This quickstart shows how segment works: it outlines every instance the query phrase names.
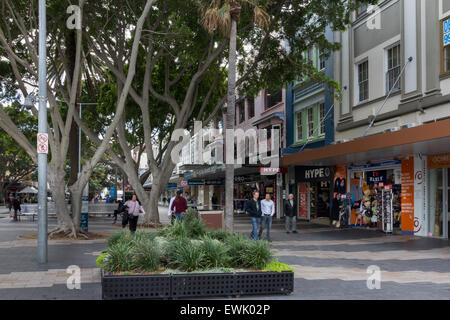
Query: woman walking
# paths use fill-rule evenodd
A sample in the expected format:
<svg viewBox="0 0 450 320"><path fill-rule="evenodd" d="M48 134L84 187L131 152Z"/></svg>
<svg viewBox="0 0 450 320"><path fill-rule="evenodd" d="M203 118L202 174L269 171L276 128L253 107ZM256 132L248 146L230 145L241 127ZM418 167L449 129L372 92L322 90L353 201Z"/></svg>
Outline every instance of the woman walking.
<svg viewBox="0 0 450 320"><path fill-rule="evenodd" d="M128 222L130 231L133 233L136 231L139 215L141 212L145 214L145 213L142 207L137 199L136 195L133 195L131 200L129 200L124 204L127 208L128 212Z"/></svg>

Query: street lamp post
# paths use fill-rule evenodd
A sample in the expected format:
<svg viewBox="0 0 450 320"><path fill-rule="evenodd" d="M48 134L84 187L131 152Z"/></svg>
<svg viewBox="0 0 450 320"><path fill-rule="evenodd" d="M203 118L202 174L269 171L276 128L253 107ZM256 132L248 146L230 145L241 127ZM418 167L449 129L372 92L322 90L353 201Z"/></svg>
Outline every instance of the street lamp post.
<svg viewBox="0 0 450 320"><path fill-rule="evenodd" d="M46 36L47 32L46 23L46 0L39 0L39 102L38 125L38 132L41 134L47 134L47 83L46 58L47 54L46 45ZM38 263L47 263L48 255L47 243L48 238L47 209L47 153L38 152L38 244Z"/></svg>

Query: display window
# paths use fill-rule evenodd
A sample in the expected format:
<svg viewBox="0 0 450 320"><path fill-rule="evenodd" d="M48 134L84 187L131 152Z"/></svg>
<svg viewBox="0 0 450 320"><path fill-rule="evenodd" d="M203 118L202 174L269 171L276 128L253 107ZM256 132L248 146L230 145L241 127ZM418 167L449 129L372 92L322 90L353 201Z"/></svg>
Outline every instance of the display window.
<svg viewBox="0 0 450 320"><path fill-rule="evenodd" d="M379 168L375 169L367 168L359 170L349 170L349 192L353 197L355 204L353 207L350 218L350 224L369 227L391 232L393 228L401 228L401 167L393 167L391 168Z"/></svg>

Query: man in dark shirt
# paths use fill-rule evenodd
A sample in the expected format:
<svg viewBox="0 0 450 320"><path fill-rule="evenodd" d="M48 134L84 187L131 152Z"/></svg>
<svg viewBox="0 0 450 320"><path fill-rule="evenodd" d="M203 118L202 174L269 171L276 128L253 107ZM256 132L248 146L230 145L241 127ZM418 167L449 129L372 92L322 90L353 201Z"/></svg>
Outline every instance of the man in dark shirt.
<svg viewBox="0 0 450 320"><path fill-rule="evenodd" d="M258 240L258 229L260 222L262 213L261 210L261 204L259 200L259 192L255 191L254 193L253 191L253 199L249 200L246 207L246 212L250 215L252 224L252 231L250 237L251 238L257 240Z"/></svg>
<svg viewBox="0 0 450 320"><path fill-rule="evenodd" d="M296 205L293 194L290 194L288 200L285 201L284 208L285 220L286 218L285 227L286 231L289 235L290 232L297 233L296 228Z"/></svg>

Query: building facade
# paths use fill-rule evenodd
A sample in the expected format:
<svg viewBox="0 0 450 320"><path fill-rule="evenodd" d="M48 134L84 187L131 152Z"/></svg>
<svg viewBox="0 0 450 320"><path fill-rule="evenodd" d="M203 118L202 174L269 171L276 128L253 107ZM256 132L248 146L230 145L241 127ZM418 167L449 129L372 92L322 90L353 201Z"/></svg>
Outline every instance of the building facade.
<svg viewBox="0 0 450 320"><path fill-rule="evenodd" d="M370 224L360 220L362 211L379 216L374 227L385 230L386 222L393 228L406 234L448 238L449 220L448 199L450 195L449 183L450 123L450 0L385 0L372 10L359 10L354 14L352 23L346 32L334 34L334 41L341 43L342 49L334 54L334 79L340 83L342 90L342 100L336 101L334 114L335 130L335 143L318 149L313 149L284 157L282 162L287 165L300 162L304 165L334 167L334 192L338 191L335 186L342 183L345 187L341 192L351 193L355 200L361 200L360 210L353 209L350 218L350 224Z"/></svg>

